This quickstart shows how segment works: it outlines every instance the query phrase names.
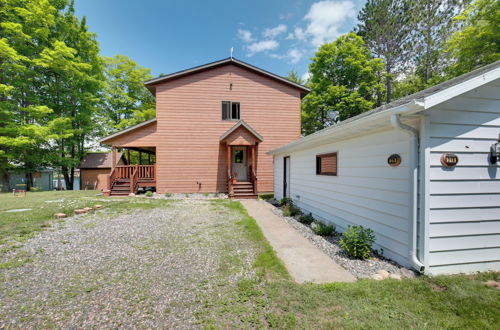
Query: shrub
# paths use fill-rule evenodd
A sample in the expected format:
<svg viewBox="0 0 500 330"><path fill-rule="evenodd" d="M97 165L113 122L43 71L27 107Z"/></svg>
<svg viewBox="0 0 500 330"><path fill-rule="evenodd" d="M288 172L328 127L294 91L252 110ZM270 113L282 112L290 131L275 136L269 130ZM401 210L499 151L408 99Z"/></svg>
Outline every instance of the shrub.
<svg viewBox="0 0 500 330"><path fill-rule="evenodd" d="M289 202L283 206L283 215L288 217L293 216L300 214L300 209L295 206L294 206L292 202Z"/></svg>
<svg viewBox="0 0 500 330"><path fill-rule="evenodd" d="M293 202L292 201L290 198L285 198L287 197L283 198L282 198L278 203L280 207L282 207Z"/></svg>
<svg viewBox="0 0 500 330"><path fill-rule="evenodd" d="M311 224L311 228L315 234L323 236L328 236L333 234L335 230L335 226L333 225L328 225L323 223L319 221L315 221Z"/></svg>
<svg viewBox="0 0 500 330"><path fill-rule="evenodd" d="M269 200L273 198L274 198L274 194L270 194L272 193L268 194L261 194L259 195L259 199L265 200Z"/></svg>
<svg viewBox="0 0 500 330"><path fill-rule="evenodd" d="M310 225L310 224L314 222L314 218L311 213L307 215L303 215L299 217L298 221L302 223Z"/></svg>
<svg viewBox="0 0 500 330"><path fill-rule="evenodd" d="M151 191L147 191L145 194L146 197L152 197L153 196L153 192Z"/></svg>
<svg viewBox="0 0 500 330"><path fill-rule="evenodd" d="M375 241L375 236L373 230L362 226L348 226L348 227L343 234L339 242L340 245L349 256L360 259L367 259L370 255L372 248L372 246Z"/></svg>
<svg viewBox="0 0 500 330"><path fill-rule="evenodd" d="M168 193L168 192L164 194L166 198L167 197L172 197L172 193Z"/></svg>

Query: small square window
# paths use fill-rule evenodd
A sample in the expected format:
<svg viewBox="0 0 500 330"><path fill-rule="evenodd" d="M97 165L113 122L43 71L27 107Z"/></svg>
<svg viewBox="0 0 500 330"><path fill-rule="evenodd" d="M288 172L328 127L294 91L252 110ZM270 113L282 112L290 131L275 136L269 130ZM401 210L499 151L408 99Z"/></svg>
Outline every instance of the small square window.
<svg viewBox="0 0 500 330"><path fill-rule="evenodd" d="M337 153L330 153L326 154L318 155L316 157L316 174L318 175L322 175L337 176Z"/></svg>
<svg viewBox="0 0 500 330"><path fill-rule="evenodd" d="M239 120L240 118L240 103L238 102L226 101L222 101L222 119L225 120Z"/></svg>

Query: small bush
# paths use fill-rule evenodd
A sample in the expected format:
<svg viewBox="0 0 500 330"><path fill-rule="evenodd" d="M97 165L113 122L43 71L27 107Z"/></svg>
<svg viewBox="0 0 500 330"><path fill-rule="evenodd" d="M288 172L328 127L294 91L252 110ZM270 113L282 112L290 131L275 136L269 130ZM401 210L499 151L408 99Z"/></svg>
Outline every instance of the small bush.
<svg viewBox="0 0 500 330"><path fill-rule="evenodd" d="M365 259L369 258L372 248L372 246L375 241L375 236L373 230L362 226L348 226L348 227L343 234L339 242L340 245L349 256L360 259Z"/></svg>
<svg viewBox="0 0 500 330"><path fill-rule="evenodd" d="M311 213L307 215L303 215L299 217L298 221L302 223L310 225L310 224L314 222L314 218Z"/></svg>
<svg viewBox="0 0 500 330"><path fill-rule="evenodd" d="M265 200L269 200L273 198L274 198L274 194L260 194L259 197L259 199Z"/></svg>
<svg viewBox="0 0 500 330"><path fill-rule="evenodd" d="M283 215L289 217L294 216L300 214L300 209L293 205L293 203L289 202L283 206Z"/></svg>
<svg viewBox="0 0 500 330"><path fill-rule="evenodd" d="M204 192L206 193L203 193L204 198L205 197L209 197L209 193L208 192Z"/></svg>
<svg viewBox="0 0 500 330"><path fill-rule="evenodd" d="M292 202L293 201L289 198L287 198L285 197L278 201L279 206L282 207L288 204L291 204Z"/></svg>
<svg viewBox="0 0 500 330"><path fill-rule="evenodd" d="M153 196L153 192L151 191L147 191L145 194L146 197L152 197Z"/></svg>
<svg viewBox="0 0 500 330"><path fill-rule="evenodd" d="M333 234L335 230L335 226L333 225L328 225L323 223L319 221L315 221L311 224L311 228L315 234L323 236L328 236Z"/></svg>
<svg viewBox="0 0 500 330"><path fill-rule="evenodd" d="M165 193L164 196L167 197L172 197L172 193Z"/></svg>

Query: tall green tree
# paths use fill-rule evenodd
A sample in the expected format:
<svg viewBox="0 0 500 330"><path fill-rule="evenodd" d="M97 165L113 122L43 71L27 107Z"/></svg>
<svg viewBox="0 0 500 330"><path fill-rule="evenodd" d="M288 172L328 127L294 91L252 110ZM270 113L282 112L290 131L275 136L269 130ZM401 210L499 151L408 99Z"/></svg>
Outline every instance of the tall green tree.
<svg viewBox="0 0 500 330"><path fill-rule="evenodd" d="M154 117L155 113L155 101L153 95L143 86L143 82L152 78L150 70L141 66L126 56L122 55L116 55L111 58L104 58L106 82L103 97L103 109L102 116L108 119L108 130L116 128L122 128Z"/></svg>
<svg viewBox="0 0 500 330"><path fill-rule="evenodd" d="M420 90L444 79L443 71L447 64L447 58L443 54L446 41L457 27L458 28L457 24L453 24L453 17L460 13L464 7L471 0L420 0L414 2L410 10L413 20L414 31L411 44L413 47L415 71L416 78L420 83Z"/></svg>
<svg viewBox="0 0 500 330"><path fill-rule="evenodd" d="M448 41L446 47L447 52L452 62L447 71L452 76L457 76L471 71L477 68L496 61L500 59L500 1L490 0L476 0L471 4L459 15L455 17L455 22L461 26L460 30L454 33Z"/></svg>
<svg viewBox="0 0 500 330"><path fill-rule="evenodd" d="M399 74L407 69L412 55L412 49L411 45L413 29L413 18L410 10L413 4L411 0L368 0L358 15L359 22L356 31L365 41L368 48L375 56L383 59L385 64L385 76L386 102L391 102L393 90L393 81Z"/></svg>
<svg viewBox="0 0 500 330"><path fill-rule="evenodd" d="M303 84L305 83L301 77L299 75L296 70L290 70L287 74L286 78L289 80L302 85Z"/></svg>
<svg viewBox="0 0 500 330"><path fill-rule="evenodd" d="M24 169L29 187L32 182L31 174L37 167L47 165L60 167L64 175L67 187L72 188L74 169L83 153L85 142L94 126L92 118L97 108L102 70L98 46L94 35L88 32L84 20L79 20L74 14L73 3L65 0L3 0L0 4L0 94L0 115L4 120L0 124L0 147L3 156L0 167L20 167Z"/></svg>
<svg viewBox="0 0 500 330"><path fill-rule="evenodd" d="M304 134L310 134L331 124L331 120L328 116L328 111L338 111L342 121L348 118L371 109L378 104L380 96L384 90L381 74L384 68L384 63L382 59L373 57L362 38L354 33L350 33L339 37L336 41L322 45L312 59L309 69L311 76L309 83L312 92L303 99L302 122L302 129Z"/></svg>

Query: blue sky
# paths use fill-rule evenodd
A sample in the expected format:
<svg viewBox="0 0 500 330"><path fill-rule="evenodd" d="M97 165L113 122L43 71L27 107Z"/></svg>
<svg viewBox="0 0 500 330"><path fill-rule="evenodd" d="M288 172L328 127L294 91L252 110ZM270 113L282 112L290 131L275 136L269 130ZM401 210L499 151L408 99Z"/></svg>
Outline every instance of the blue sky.
<svg viewBox="0 0 500 330"><path fill-rule="evenodd" d="M350 31L356 23L356 16L365 0L331 0L322 1L288 0L235 0L231 1L211 0L200 1L184 0L75 0L77 16L86 16L90 31L97 33L103 56L112 56L116 54L126 55L141 65L151 69L154 76L163 73L169 73L228 57L233 46L235 57L280 75L285 75L292 69L305 76L310 58L320 44L332 41L339 35Z"/></svg>

